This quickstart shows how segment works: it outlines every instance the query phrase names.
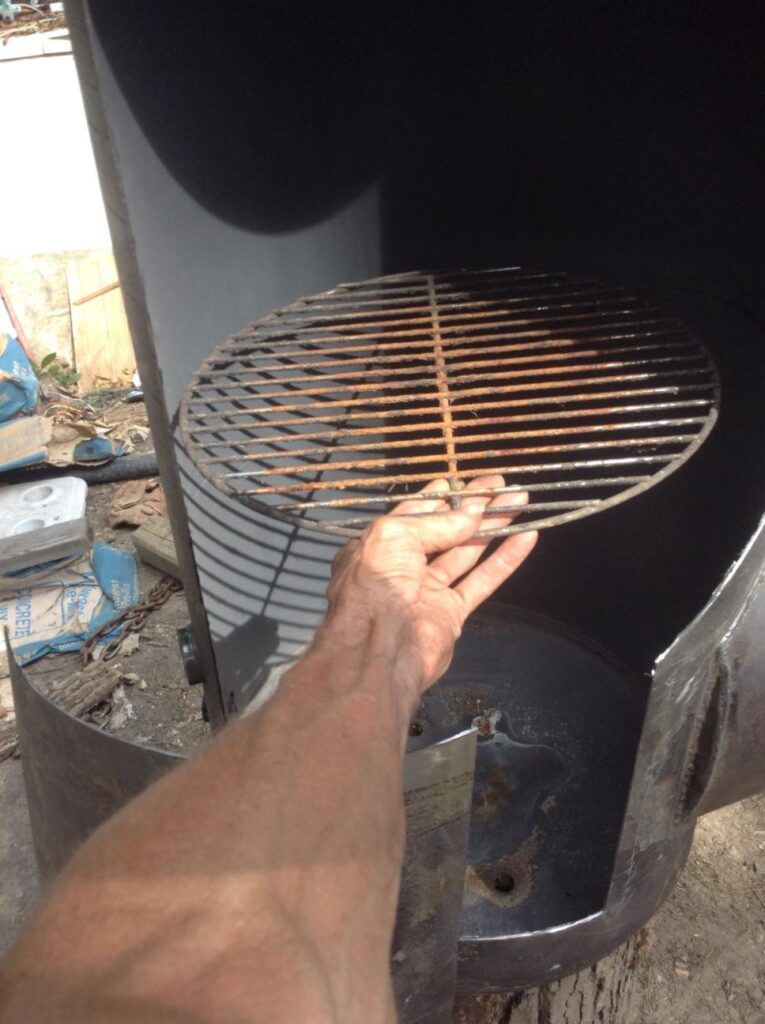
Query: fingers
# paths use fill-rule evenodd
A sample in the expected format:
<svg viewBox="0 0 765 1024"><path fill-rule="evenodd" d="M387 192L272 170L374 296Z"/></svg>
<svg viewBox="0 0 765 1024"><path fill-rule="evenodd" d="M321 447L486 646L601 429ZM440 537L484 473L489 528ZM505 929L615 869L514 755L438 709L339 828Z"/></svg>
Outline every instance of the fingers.
<svg viewBox="0 0 765 1024"><path fill-rule="evenodd" d="M534 531L507 537L492 554L471 572L454 588L463 600L466 617L497 590L519 567L531 551L536 543L538 534Z"/></svg>
<svg viewBox="0 0 765 1024"><path fill-rule="evenodd" d="M379 548L381 536L389 533L389 528L378 525L396 517L403 524L405 516L424 515L447 511L449 507L444 499L437 498L429 499L414 498L397 504L392 511L374 523L367 531L366 554L375 553ZM357 539L351 539L335 554L332 565L332 577L335 581L353 560L359 550L361 541ZM418 493L449 493L450 489L447 479L439 479L426 484ZM408 532L406 527L395 527L393 531L400 547L402 542L416 543L420 555L422 551L415 537ZM332 584L327 596L331 596Z"/></svg>
<svg viewBox="0 0 765 1024"><path fill-rule="evenodd" d="M478 560L485 549L487 541L474 538L465 544L437 556L431 563L430 568L437 580L443 585L449 586L472 567ZM491 474L474 479L468 483L464 492L487 489L493 489L504 485L504 478L498 474ZM482 510L492 502L491 495L477 495L470 502Z"/></svg>
<svg viewBox="0 0 765 1024"><path fill-rule="evenodd" d="M333 576L339 575L352 557L359 545L359 540L354 538L349 540L339 549L333 557L331 571Z"/></svg>
<svg viewBox="0 0 765 1024"><path fill-rule="evenodd" d="M366 562L376 563L378 558L395 550L397 562L409 554L436 555L430 566L447 586L469 571L476 563L485 549L487 541L479 540L467 545L479 527L485 508L524 504L529 499L525 491L496 495L477 493L470 497L470 491L495 490L504 485L504 478L497 473L473 479L462 492L461 509L451 510L446 500L451 491L447 480L441 479L426 484L419 494L444 494L444 498L413 498L399 503L392 512L375 521L366 533L361 549L349 543L336 557L333 576L346 564L353 554L360 553ZM513 515L493 518L491 526L500 529L512 522Z"/></svg>
<svg viewBox="0 0 765 1024"><path fill-rule="evenodd" d="M445 500L437 499L412 499L398 503L389 514L394 516L405 515L434 513L448 508ZM450 487L447 479L440 479L427 483L418 493L450 492Z"/></svg>
<svg viewBox="0 0 765 1024"><path fill-rule="evenodd" d="M526 505L529 499L528 491L515 491L497 494L492 498L487 507L491 509L508 509L519 508ZM499 515L485 516L485 521L482 525L493 530L503 529L514 521L517 515L510 511L505 515ZM488 542L493 538L486 538Z"/></svg>
<svg viewBox="0 0 765 1024"><path fill-rule="evenodd" d="M465 509L427 515L407 516L385 516L377 520L370 528L362 544L365 555L378 555L384 551L398 562L412 555L430 555L445 551L468 540L476 531L480 524L481 509Z"/></svg>
<svg viewBox="0 0 765 1024"><path fill-rule="evenodd" d="M450 585L470 570L482 556L492 538L476 538L471 541L438 556L431 564L430 568L437 574L439 581L446 585ZM528 500L528 493L520 492L498 494L489 501L487 507L490 508L525 505ZM484 520L494 529L501 529L509 525L515 517L508 515ZM502 486L502 482L489 484L473 481L474 486ZM501 477L486 477L481 480L498 480L503 481Z"/></svg>

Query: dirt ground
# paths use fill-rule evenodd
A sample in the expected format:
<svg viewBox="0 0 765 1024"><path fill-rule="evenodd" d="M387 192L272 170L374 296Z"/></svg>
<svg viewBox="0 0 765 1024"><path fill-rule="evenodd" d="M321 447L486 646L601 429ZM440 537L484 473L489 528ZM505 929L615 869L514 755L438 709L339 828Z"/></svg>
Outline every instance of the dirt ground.
<svg viewBox="0 0 765 1024"><path fill-rule="evenodd" d="M110 707L99 708L96 719L101 726L131 741L188 753L196 749L210 734L202 715L202 688L188 686L176 637L178 628L188 623L188 613L182 592L176 592L162 606L150 614L143 628L125 643L115 659L131 682L121 687ZM115 547L135 553L132 538L134 529L127 527L112 528L109 524L109 508L120 484L101 484L88 487L87 518L94 539L101 539ZM142 436L148 427L143 403L107 400L107 404L97 412L99 419L118 429L129 427L137 428L132 449L138 453L153 450L152 436ZM81 666L79 653L47 656L25 667L28 679L44 688L51 679L59 680L75 673ZM164 575L137 558L140 594L144 597Z"/></svg>
<svg viewBox="0 0 765 1024"><path fill-rule="evenodd" d="M700 820L690 858L674 893L648 927L647 944L638 961L636 1024L765 1024L765 797L758 796L709 815Z"/></svg>
<svg viewBox="0 0 765 1024"><path fill-rule="evenodd" d="M121 663L125 673L140 677L124 688L124 700L120 699L120 713L115 722L105 721L108 729L119 723L120 738L175 751L192 752L209 736L209 726L202 720L202 687L191 687L186 680L176 636L178 628L188 623L188 613L182 591L172 595L164 605L149 616L144 626L129 646L130 653L120 652L114 660ZM105 484L88 488L88 520L95 536L118 548L133 550L131 530L126 528L112 529L108 526L108 509L119 484ZM78 653L64 655L48 656L28 666L25 670L30 681L44 683L53 672L58 676L75 672L80 664ZM138 560L140 594L146 595L163 574Z"/></svg>

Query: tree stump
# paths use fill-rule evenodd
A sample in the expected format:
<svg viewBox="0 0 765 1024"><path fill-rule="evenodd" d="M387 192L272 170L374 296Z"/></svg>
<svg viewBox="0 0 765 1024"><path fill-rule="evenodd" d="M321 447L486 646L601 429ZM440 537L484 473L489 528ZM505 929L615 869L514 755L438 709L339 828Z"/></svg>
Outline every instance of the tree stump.
<svg viewBox="0 0 765 1024"><path fill-rule="evenodd" d="M590 967L547 986L512 994L499 994L457 997L451 1024L637 1024L639 1008L634 978L637 954L643 942L641 932L616 951Z"/></svg>

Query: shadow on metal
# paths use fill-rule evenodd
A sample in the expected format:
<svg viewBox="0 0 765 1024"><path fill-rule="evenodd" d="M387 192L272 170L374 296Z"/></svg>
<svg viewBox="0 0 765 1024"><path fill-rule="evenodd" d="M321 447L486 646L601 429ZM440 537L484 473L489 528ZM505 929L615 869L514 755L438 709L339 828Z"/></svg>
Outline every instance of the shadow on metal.
<svg viewBox="0 0 765 1024"><path fill-rule="evenodd" d="M405 772L408 844L392 963L403 1020L441 1022L451 1001L457 960L457 989L464 992L509 991L548 983L606 955L642 926L669 895L688 854L697 816L765 789L765 524L760 528L699 616L658 660L650 686L585 638L547 619L500 605L486 605L470 620L445 679L422 702L412 726ZM42 876L49 880L92 829L182 757L124 741L70 716L34 689L11 656L12 678L36 851Z"/></svg>
<svg viewBox="0 0 765 1024"><path fill-rule="evenodd" d="M39 692L28 680L16 661L6 632L6 640L30 818L38 867L43 883L51 880L90 833L134 796L167 771L185 759L180 755L128 742L72 716Z"/></svg>

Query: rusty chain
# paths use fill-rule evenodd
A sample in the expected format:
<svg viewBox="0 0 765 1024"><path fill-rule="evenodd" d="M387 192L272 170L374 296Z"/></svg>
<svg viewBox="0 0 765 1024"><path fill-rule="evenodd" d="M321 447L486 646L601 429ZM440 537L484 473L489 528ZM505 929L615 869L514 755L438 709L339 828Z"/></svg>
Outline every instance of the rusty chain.
<svg viewBox="0 0 765 1024"><path fill-rule="evenodd" d="M87 665L90 660L94 658L94 650L98 642L120 625L119 632L105 645L98 660L106 661L116 656L124 639L128 634L137 632L143 627L148 616L164 604L172 594L182 589L182 585L178 580L166 575L155 585L144 599L133 605L129 606L104 624L84 642L80 650L82 665Z"/></svg>

